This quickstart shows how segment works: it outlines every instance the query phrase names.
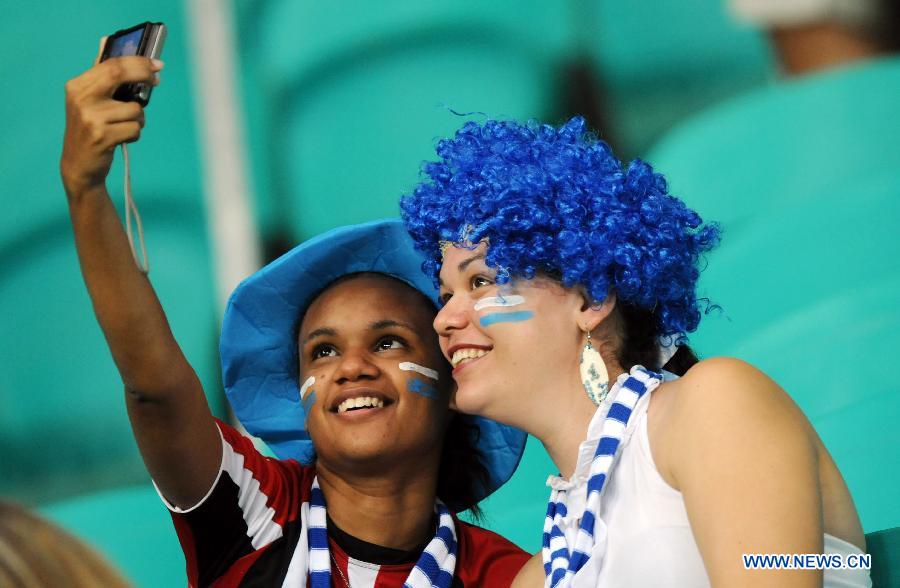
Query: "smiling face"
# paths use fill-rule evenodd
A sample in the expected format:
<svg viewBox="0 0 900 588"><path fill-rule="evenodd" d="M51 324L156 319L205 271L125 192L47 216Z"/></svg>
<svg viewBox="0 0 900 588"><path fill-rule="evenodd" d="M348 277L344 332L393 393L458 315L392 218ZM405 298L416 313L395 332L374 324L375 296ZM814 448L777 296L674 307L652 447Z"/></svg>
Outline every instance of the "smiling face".
<svg viewBox="0 0 900 588"><path fill-rule="evenodd" d="M473 250L456 247L447 247L440 275L442 308L435 319L434 326L440 337L440 348L453 367L452 374L458 385L454 405L463 412L480 414L534 433L541 418L541 407L559 400L561 389L580 389L578 365L583 338L579 323L585 321L584 297L549 278L537 277L530 280L513 280L501 286L495 283L496 272L485 264L486 245L482 243Z"/></svg>
<svg viewBox="0 0 900 588"><path fill-rule="evenodd" d="M381 274L361 274L338 282L315 299L306 312L299 331L298 342L303 403L307 413L307 427L318 455L318 463L332 467L380 468L394 466L401 460L438 464L449 411L448 404L449 370L439 351L431 323L435 312L423 296L405 284Z"/></svg>

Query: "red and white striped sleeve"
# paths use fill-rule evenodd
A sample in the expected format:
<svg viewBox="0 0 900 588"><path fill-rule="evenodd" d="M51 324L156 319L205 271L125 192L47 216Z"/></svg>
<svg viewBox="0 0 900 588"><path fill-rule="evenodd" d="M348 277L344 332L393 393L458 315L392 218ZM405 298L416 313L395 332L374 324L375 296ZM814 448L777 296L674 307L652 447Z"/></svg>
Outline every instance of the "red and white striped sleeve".
<svg viewBox="0 0 900 588"><path fill-rule="evenodd" d="M263 456L254 446L252 441L227 424L216 420L222 439L222 460L217 478L207 494L194 506L183 510L163 500L171 513L186 560L189 585L194 586L223 585L238 586L244 577L268 551L291 552L299 534L301 503L308 501L314 470L292 461L283 461ZM268 557L271 569L264 575L277 574L282 566L279 557Z"/></svg>

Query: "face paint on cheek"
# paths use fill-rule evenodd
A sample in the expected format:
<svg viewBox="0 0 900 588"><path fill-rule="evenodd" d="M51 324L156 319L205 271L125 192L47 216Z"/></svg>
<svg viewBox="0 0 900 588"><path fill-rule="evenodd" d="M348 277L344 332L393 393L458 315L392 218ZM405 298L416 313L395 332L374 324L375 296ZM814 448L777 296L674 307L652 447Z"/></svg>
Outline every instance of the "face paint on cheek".
<svg viewBox="0 0 900 588"><path fill-rule="evenodd" d="M316 380L314 376L310 376L303 384L300 389L300 398L302 402L306 394L310 387L314 384Z"/></svg>
<svg viewBox="0 0 900 588"><path fill-rule="evenodd" d="M316 401L316 395L315 391L310 391L306 398L301 401L301 404L305 413L307 420L313 405Z"/></svg>
<svg viewBox="0 0 900 588"><path fill-rule="evenodd" d="M517 312L511 312L507 313L501 312L486 314L480 318L480 325L483 327L487 327L498 323L515 322L521 322L533 318L534 314L532 311L519 311Z"/></svg>
<svg viewBox="0 0 900 588"><path fill-rule="evenodd" d="M413 378L407 381L407 390L411 392L427 398L436 399L440 397L437 389L429 383L418 379Z"/></svg>
<svg viewBox="0 0 900 588"><path fill-rule="evenodd" d="M315 403L316 397L315 391L310 389L317 379L311 375L300 388L300 395L301 403L307 419L313 404Z"/></svg>
<svg viewBox="0 0 900 588"><path fill-rule="evenodd" d="M500 296L483 298L477 301L474 306L474 310L478 311L490 307L510 307L523 304L525 301L524 297L519 295L512 295L504 296L501 294Z"/></svg>
<svg viewBox="0 0 900 588"><path fill-rule="evenodd" d="M400 362L398 368L403 371L411 371L416 372L424 376L436 380L440 379L437 371L411 362Z"/></svg>

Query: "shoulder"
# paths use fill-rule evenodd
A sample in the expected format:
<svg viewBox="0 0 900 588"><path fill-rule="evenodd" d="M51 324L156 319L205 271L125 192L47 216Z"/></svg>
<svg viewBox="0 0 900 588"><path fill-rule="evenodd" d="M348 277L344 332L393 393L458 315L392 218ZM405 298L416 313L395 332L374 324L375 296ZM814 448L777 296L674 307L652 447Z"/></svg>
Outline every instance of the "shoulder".
<svg viewBox="0 0 900 588"><path fill-rule="evenodd" d="M734 358L721 357L701 361L691 368L683 377L666 385L671 396L672 412L679 417L722 417L740 414L747 418L772 416L767 412L778 408L785 409L788 416L795 417L799 415L798 409L787 393L773 380L760 370L747 362Z"/></svg>
<svg viewBox="0 0 900 588"><path fill-rule="evenodd" d="M717 357L700 361L689 369L685 375L677 381L700 385L700 386L727 383L739 384L748 381L753 381L757 383L764 381L775 383L760 370L749 363L739 359L730 357Z"/></svg>
<svg viewBox="0 0 900 588"><path fill-rule="evenodd" d="M657 415L649 415L655 429L651 432L651 444L661 457L660 469L678 479L679 462L708 459L710 451L719 457L739 461L746 459L750 453L768 448L776 449L792 446L808 456L813 436L809 423L793 400L777 383L751 364L735 358L715 358L698 362L682 378L659 387L660 398L654 399Z"/></svg>
<svg viewBox="0 0 900 588"><path fill-rule="evenodd" d="M295 496L300 495L303 499L307 499L315 476L315 467L303 465L294 460L283 460L263 454L255 445L252 439L221 420L215 419L223 440L223 455L221 468L244 491L256 490L268 494L284 495L287 491Z"/></svg>

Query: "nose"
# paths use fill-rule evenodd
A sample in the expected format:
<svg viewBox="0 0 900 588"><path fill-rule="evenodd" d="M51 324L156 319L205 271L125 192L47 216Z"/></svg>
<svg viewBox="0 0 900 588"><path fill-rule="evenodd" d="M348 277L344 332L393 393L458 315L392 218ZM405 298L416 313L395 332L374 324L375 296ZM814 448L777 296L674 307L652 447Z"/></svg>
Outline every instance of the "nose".
<svg viewBox="0 0 900 588"><path fill-rule="evenodd" d="M344 352L340 358L340 362L334 373L335 382L339 384L362 380L375 380L380 374L380 370L377 365L370 360L364 351L358 351L350 350Z"/></svg>
<svg viewBox="0 0 900 588"><path fill-rule="evenodd" d="M450 298L446 305L441 308L435 317L433 324L435 331L441 336L445 337L450 335L452 331L464 329L468 324L469 321L468 310L462 297L455 296Z"/></svg>

